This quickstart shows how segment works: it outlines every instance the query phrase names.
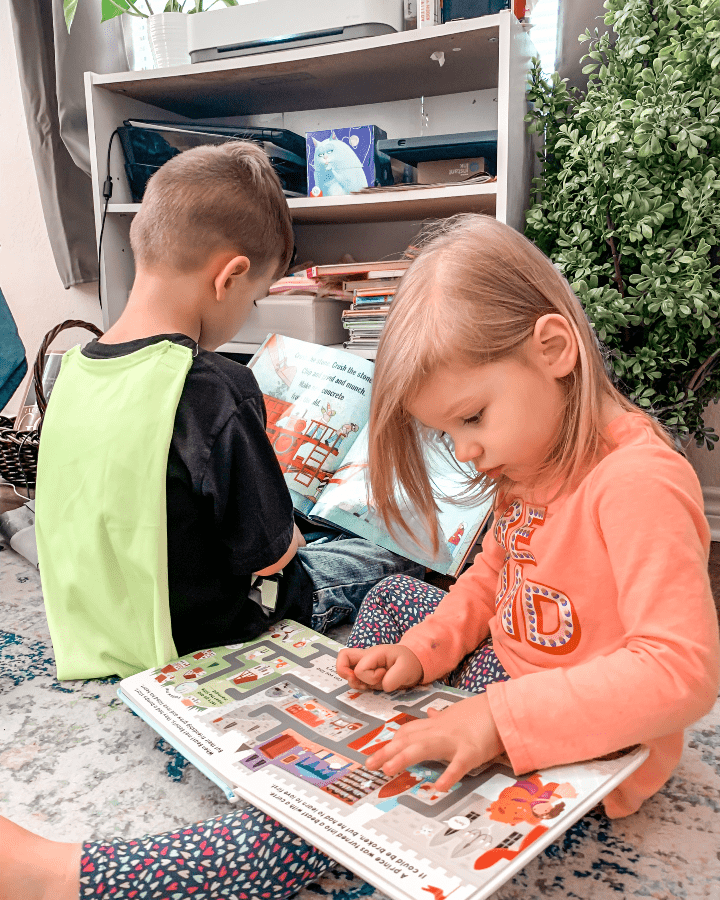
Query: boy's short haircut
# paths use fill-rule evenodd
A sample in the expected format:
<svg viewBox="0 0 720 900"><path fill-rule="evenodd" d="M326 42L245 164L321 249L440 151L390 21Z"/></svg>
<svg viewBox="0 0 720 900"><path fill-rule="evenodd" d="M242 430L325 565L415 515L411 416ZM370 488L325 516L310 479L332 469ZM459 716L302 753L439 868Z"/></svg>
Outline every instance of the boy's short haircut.
<svg viewBox="0 0 720 900"><path fill-rule="evenodd" d="M284 274L291 259L294 243L291 217L280 181L261 146L245 141L231 141L219 146L204 145L181 153L167 162L149 179L140 208L131 225L130 240L136 263L148 268L164 265L181 272L191 272L201 268L213 252L226 250L247 256L256 273L260 273L278 259L278 276Z"/></svg>

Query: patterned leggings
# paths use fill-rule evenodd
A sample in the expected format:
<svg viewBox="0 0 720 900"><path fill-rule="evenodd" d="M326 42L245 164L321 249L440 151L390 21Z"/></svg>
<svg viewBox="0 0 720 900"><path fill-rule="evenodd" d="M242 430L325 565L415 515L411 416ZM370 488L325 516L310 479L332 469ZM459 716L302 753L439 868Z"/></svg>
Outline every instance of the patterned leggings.
<svg viewBox="0 0 720 900"><path fill-rule="evenodd" d="M80 877L80 897L113 900L252 900L284 900L337 864L270 817L250 806L168 833L128 841L86 842L83 846ZM347 644L356 647L398 642L403 633L434 610L443 595L443 591L404 575L387 577L367 594ZM509 677L495 656L489 639L463 662L447 679L449 684L482 693L486 685Z"/></svg>
<svg viewBox="0 0 720 900"><path fill-rule="evenodd" d="M362 604L355 624L347 642L348 647L365 647L381 644L391 644L398 643L407 630L431 614L445 594L442 590L405 575L387 577L369 592ZM479 647L465 658L456 669L443 679L448 685L475 693L484 693L488 684L509 679L508 675L495 655L492 645L492 640L489 636Z"/></svg>

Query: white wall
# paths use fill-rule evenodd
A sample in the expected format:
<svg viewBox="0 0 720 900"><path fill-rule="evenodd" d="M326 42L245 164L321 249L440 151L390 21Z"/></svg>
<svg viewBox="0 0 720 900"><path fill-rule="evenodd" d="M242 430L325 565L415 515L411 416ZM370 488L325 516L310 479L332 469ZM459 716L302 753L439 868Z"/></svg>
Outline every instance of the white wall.
<svg viewBox="0 0 720 900"><path fill-rule="evenodd" d="M56 269L45 226L31 152L21 94L12 26L8 4L0 0L0 152L0 286L17 323L31 369L44 334L65 319L76 318L101 325L96 283L83 285L65 290ZM63 333L52 347L63 349L91 338L89 331L73 330ZM4 410L5 415L14 415L24 394L24 384L17 391Z"/></svg>

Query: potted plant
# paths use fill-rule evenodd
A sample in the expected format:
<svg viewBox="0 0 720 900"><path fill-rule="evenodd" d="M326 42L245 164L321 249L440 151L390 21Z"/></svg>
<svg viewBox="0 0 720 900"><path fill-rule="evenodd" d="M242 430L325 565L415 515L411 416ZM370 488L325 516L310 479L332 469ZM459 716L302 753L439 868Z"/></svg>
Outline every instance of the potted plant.
<svg viewBox="0 0 720 900"><path fill-rule="evenodd" d="M534 181L534 198L527 214L526 232L550 257L571 282L608 353L608 361L621 387L636 403L655 416L683 442L692 437L711 448L718 437L702 420L703 409L720 392L720 287L718 283L720 229L720 0L605 0L605 23L612 28L608 35L584 33L579 39L590 43L584 72L590 74L587 91L570 90L557 73L546 79L537 60L531 77L529 129L543 137L542 172Z"/></svg>
<svg viewBox="0 0 720 900"><path fill-rule="evenodd" d="M226 6L238 6L238 0L168 0L163 7L161 0L101 0L101 21L105 22L118 16L127 16L133 21L141 20L143 25L147 23L147 32L155 61L157 66L164 66L188 63L189 59L187 47L187 21L184 14L194 14L206 11L220 3ZM79 0L63 0L64 17L68 31L70 31Z"/></svg>

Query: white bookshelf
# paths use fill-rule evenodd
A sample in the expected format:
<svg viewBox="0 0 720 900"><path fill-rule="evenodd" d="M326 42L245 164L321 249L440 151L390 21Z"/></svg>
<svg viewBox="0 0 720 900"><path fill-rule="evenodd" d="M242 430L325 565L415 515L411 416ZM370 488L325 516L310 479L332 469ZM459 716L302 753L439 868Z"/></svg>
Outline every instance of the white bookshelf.
<svg viewBox="0 0 720 900"><path fill-rule="evenodd" d="M524 124L527 76L534 49L521 25L510 12L395 34L179 67L104 75L85 73L96 231L99 237L103 210L102 186L105 179L109 139L126 118L204 119L210 122L285 127L303 135L306 131L373 123L384 129L390 138L497 129L498 133L497 182L322 198L290 198L289 203L295 227L299 260L311 259L317 264L334 262L343 251L359 260L398 256L426 221L463 212L483 212L522 229L533 163L531 143ZM128 228L140 205L132 203L124 172L123 154L116 138L109 158L114 185L105 223L101 272L105 328L114 322L123 310L134 275ZM240 353L254 352L255 345L232 343L222 349ZM430 56L444 52L444 66Z"/></svg>

